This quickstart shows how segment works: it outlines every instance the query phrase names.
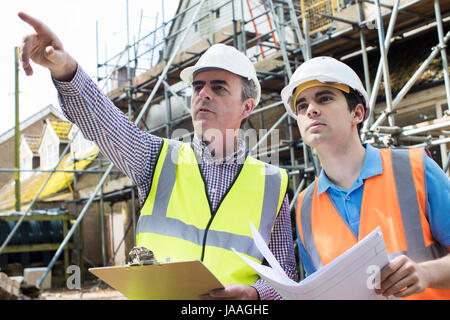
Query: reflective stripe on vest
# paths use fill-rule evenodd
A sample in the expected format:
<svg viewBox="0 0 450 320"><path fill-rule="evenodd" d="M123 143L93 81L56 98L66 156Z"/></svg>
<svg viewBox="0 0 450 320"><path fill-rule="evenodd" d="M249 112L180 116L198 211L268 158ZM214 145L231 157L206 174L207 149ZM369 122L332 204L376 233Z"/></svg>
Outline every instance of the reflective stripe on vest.
<svg viewBox="0 0 450 320"><path fill-rule="evenodd" d="M315 189L316 182L308 186L305 191L301 205L301 217L300 221L301 229L303 236L303 243L306 250L309 256L310 261L316 270L323 266L313 238L312 229L311 219L312 207L313 196L314 192L318 192Z"/></svg>
<svg viewBox="0 0 450 320"><path fill-rule="evenodd" d="M183 192L174 192L175 188L179 190L181 181L177 181L177 170L184 170L184 174L191 175L193 186L201 186L205 189L201 174L192 149L189 145L171 140L164 140L160 158L157 162L153 183L157 183L156 190L151 190L155 199L151 204L150 193L142 209L137 228L138 240L146 235L151 234L170 238L162 238L176 243L176 238L194 244L197 251L190 259L203 259L209 262L215 254L210 248L220 248L232 253L231 257L235 256L241 259L229 249L233 248L258 261L262 261L262 256L255 247L251 235L242 234L231 232L223 225L215 226L215 220L225 221L220 207L226 204L229 208L230 203L225 200L236 195L235 189L242 188L239 177L246 174L253 164L264 169L263 175L255 178L255 183L262 183L259 187L262 192L245 197L249 204L241 203L236 205L236 210L242 212L239 218L243 225L250 230L249 223L250 217L256 218L260 221L253 221L258 228L266 243L268 243L275 219L284 198L287 186L287 176L284 170L281 170L252 158L248 157L235 180L232 188L227 191L227 195L222 201L215 213L211 212L208 202L207 197L199 194L206 194L206 190L199 190L193 199L183 199ZM195 219L196 223L185 221L183 215L171 217L174 213L170 206L173 201L179 201L189 205L201 204L198 210L204 210L209 207L208 212L193 213L199 217L189 217L185 219ZM260 212L246 212L241 208L256 203L261 208ZM148 248L157 247L160 244L148 244ZM177 251L173 247L167 250ZM182 197L177 200L172 197ZM176 165L181 162L181 166ZM162 162L162 166L158 165Z"/></svg>
<svg viewBox="0 0 450 320"><path fill-rule="evenodd" d="M360 217L360 227L357 239L349 225L338 211L333 202L326 192L317 196L317 181L307 187L305 191L299 196L297 210L297 224L301 240L315 269L319 268L333 260L369 233L379 225L381 227L390 259L403 254L418 262L439 258L446 254L445 249L432 237L427 218L426 186L424 154L422 149L410 148L412 149L380 149L383 163L383 174L366 179L364 186ZM426 297L437 297L426 293ZM434 290L442 293L446 290ZM429 288L425 292L433 291Z"/></svg>
<svg viewBox="0 0 450 320"><path fill-rule="evenodd" d="M423 228L419 227L422 225L419 204L417 197L409 153L409 149L393 149L391 153L394 176L399 203L408 250L403 252L390 253L390 259L402 254L406 255L417 262L431 260L445 255L444 249L439 243L435 242L427 246L425 244ZM427 210L428 206L426 205L427 201L423 201L425 204L423 209ZM423 170L423 178L426 182L425 170ZM424 183L425 196L426 194L426 183ZM424 169L425 164L422 165Z"/></svg>

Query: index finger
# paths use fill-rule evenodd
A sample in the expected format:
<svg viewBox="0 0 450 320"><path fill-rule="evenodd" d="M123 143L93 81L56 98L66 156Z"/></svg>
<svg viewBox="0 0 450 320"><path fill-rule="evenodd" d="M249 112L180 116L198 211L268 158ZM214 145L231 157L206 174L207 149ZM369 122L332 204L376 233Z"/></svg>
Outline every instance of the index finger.
<svg viewBox="0 0 450 320"><path fill-rule="evenodd" d="M45 24L44 24L39 20L23 12L19 12L18 15L20 19L27 23L34 28L37 33L40 33L48 30L48 29Z"/></svg>
<svg viewBox="0 0 450 320"><path fill-rule="evenodd" d="M395 257L392 261L391 261L381 270L380 275L380 282L382 282L398 270L405 264L406 260L406 256L402 255Z"/></svg>

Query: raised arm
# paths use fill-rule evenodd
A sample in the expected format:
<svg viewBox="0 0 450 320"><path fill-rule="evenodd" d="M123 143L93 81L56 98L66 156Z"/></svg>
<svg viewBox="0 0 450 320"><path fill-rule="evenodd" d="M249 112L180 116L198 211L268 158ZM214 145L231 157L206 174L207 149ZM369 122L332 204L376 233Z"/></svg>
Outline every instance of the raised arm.
<svg viewBox="0 0 450 320"><path fill-rule="evenodd" d="M104 155L108 158L138 186L139 196L141 204L145 199L150 187L152 173L162 139L139 129L134 123L130 121L122 111L118 109L64 49L62 43L55 34L44 24L38 20L20 11L19 17L35 29L35 33L25 37L21 49L21 59L23 67L27 75L32 75L33 71L31 66L30 60L50 70L54 84L58 92L58 96L61 108L66 117L80 128L85 138L95 142Z"/></svg>

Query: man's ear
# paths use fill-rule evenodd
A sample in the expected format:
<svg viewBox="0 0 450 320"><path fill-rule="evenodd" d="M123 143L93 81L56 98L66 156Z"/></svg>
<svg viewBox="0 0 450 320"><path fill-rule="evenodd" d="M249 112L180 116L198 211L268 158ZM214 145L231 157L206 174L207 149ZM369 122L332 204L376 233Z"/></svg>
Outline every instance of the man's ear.
<svg viewBox="0 0 450 320"><path fill-rule="evenodd" d="M356 125L363 122L364 120L365 110L363 105L362 104L358 104L355 108L352 113L353 115L352 123Z"/></svg>
<svg viewBox="0 0 450 320"><path fill-rule="evenodd" d="M254 109L255 107L255 100L252 98L247 98L243 103L243 107L242 113L243 119L248 118Z"/></svg>

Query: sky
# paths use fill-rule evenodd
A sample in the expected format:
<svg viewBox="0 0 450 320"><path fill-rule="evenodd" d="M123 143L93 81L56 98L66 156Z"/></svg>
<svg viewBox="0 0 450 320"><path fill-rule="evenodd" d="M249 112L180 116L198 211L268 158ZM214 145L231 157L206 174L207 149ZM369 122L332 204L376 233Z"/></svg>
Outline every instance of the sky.
<svg viewBox="0 0 450 320"><path fill-rule="evenodd" d="M105 62L105 58L110 58L125 48L127 43L126 33L127 27L127 0L15 0L15 1L0 1L0 22L2 33L2 37L0 49L0 98L2 110L0 120L0 135L15 125L15 95L14 46L20 46L23 38L35 31L17 16L18 11L23 11L42 21L54 31L62 42L65 49L92 78L97 77L96 20L98 24L98 33L99 63ZM19 118L21 122L51 103L60 110L56 91L54 87L48 70L32 63L34 72L32 76L26 76L22 68L19 69ZM141 35L149 33L153 30L158 18L158 25L162 20L161 6L164 1L164 16L166 22L172 18L178 6L178 0L128 0L130 42L138 38L139 29Z"/></svg>

